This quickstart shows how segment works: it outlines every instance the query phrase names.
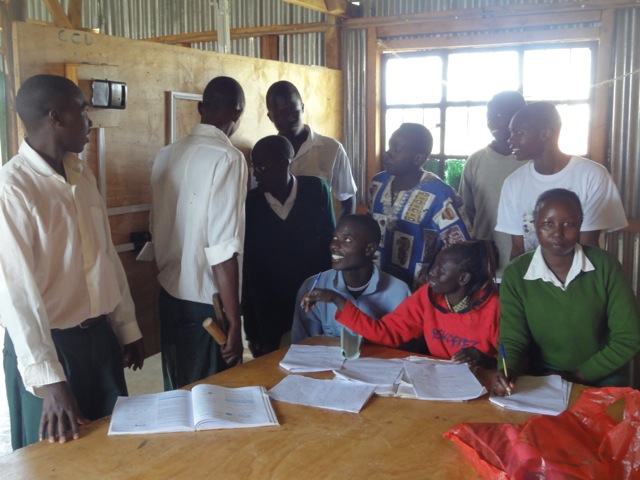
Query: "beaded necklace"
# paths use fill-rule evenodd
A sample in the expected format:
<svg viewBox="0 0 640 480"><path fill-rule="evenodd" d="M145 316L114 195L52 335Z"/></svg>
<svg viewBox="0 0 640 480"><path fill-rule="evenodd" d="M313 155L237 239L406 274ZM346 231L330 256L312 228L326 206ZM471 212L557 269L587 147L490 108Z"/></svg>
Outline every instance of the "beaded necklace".
<svg viewBox="0 0 640 480"><path fill-rule="evenodd" d="M447 296L448 295L444 295L445 300L447 307L450 311L454 313L458 313L468 308L469 306L469 297L465 296L460 302L453 306L451 305Z"/></svg>

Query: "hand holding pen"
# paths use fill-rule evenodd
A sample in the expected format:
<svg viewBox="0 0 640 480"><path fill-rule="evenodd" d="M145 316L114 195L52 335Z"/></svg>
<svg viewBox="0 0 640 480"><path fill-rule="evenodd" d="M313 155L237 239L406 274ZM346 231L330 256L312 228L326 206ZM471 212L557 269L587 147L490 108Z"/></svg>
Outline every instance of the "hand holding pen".
<svg viewBox="0 0 640 480"><path fill-rule="evenodd" d="M504 346L502 343L499 347L503 368L497 370L495 378L492 387L492 393L499 396L511 395L514 388L517 377L512 370L507 369L507 361Z"/></svg>
<svg viewBox="0 0 640 480"><path fill-rule="evenodd" d="M343 310L346 303L345 299L335 291L327 289L317 289L316 287L321 274L319 272L314 282L306 295L302 299L300 306L304 312L309 312L314 306L318 302L334 303L339 310Z"/></svg>
<svg viewBox="0 0 640 480"><path fill-rule="evenodd" d="M316 287L320 278L323 272L319 272L316 276L313 282L311 287L308 291L304 296L300 305L301 309L307 312L312 308L313 308L313 304L309 305L309 301L308 299L311 294Z"/></svg>

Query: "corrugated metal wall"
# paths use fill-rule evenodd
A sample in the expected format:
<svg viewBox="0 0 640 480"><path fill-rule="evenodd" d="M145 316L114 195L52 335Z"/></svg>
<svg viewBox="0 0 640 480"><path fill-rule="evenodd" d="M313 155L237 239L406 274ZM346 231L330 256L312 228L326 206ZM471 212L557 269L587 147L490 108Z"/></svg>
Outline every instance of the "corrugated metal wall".
<svg viewBox="0 0 640 480"><path fill-rule="evenodd" d="M88 28L95 28L106 34L136 39L203 31L215 30L214 9L211 0L83 0L83 27ZM320 22L325 20L326 15L277 0L229 0L231 28L244 28L268 25L286 25L290 24ZM324 37L322 33L280 36L279 59L286 62L321 66L325 66ZM260 39L240 39L232 40L230 53L252 57L261 57ZM28 0L27 18L51 22L52 18L41 0ZM216 42L193 43L193 48L208 50L216 50ZM61 3L66 11L68 0L62 0Z"/></svg>
<svg viewBox="0 0 640 480"><path fill-rule="evenodd" d="M611 103L610 156L611 172L620 191L628 217L639 219L640 215L640 9L629 9L616 12L616 44L614 56ZM640 299L640 233L617 233L608 235L607 249L617 254L621 262L630 275L634 284L634 289Z"/></svg>
<svg viewBox="0 0 640 480"><path fill-rule="evenodd" d="M342 54L342 67L344 75L344 101L346 106L344 114L344 127L343 144L352 162L354 178L358 187L358 202L366 202L368 186L366 166L366 142L367 120L365 100L366 96L366 48L367 44L366 31L343 31L342 38L342 51L349 54Z"/></svg>

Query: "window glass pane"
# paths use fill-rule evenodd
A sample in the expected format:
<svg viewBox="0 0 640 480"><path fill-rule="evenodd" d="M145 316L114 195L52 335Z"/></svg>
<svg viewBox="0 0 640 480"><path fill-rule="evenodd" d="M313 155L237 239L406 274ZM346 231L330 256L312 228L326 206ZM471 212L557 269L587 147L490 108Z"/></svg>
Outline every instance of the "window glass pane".
<svg viewBox="0 0 640 480"><path fill-rule="evenodd" d="M487 101L495 94L505 90L519 90L519 80L518 55L516 51L490 51L488 52L475 52L451 54L448 59L447 88L447 100L452 101Z"/></svg>
<svg viewBox="0 0 640 480"><path fill-rule="evenodd" d="M385 126L385 131L386 135L385 142L385 148L388 146L391 135L397 130L402 123L417 123L426 126L430 131L433 137L433 146L432 153L440 153L440 110L434 108L430 109L416 108L401 109L391 108L386 111Z"/></svg>
<svg viewBox="0 0 640 480"><path fill-rule="evenodd" d="M446 112L445 147L445 151L447 155L468 155L490 143L491 137L486 125L486 106L479 106L477 107L449 107Z"/></svg>
<svg viewBox="0 0 640 480"><path fill-rule="evenodd" d="M588 148L588 133L590 117L590 109L588 105L583 104L581 105L556 105L562 120L562 126L559 141L559 147L564 153L585 156Z"/></svg>
<svg viewBox="0 0 640 480"><path fill-rule="evenodd" d="M411 105L427 103L436 103L440 101L442 94L442 59L437 56L427 56L423 57L395 58L386 61L385 82L386 105Z"/></svg>
<svg viewBox="0 0 640 480"><path fill-rule="evenodd" d="M542 100L585 100L589 98L591 81L591 50L587 48L566 48L556 49L528 50L524 52L523 94L527 101Z"/></svg>

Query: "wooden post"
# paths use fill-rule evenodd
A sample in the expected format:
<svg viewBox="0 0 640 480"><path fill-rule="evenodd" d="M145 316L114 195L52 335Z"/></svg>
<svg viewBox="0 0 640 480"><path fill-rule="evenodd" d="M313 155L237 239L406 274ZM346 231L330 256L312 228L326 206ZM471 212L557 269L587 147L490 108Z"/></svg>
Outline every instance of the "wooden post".
<svg viewBox="0 0 640 480"><path fill-rule="evenodd" d="M338 18L334 16L328 16L327 20L329 25L325 33L325 44L326 66L328 68L337 69L341 69L341 58L340 54L341 38L341 31Z"/></svg>
<svg viewBox="0 0 640 480"><path fill-rule="evenodd" d="M51 15L56 26L62 28L74 29L74 26L67 16L59 1L60 0L43 0L45 5L45 6Z"/></svg>
<svg viewBox="0 0 640 480"><path fill-rule="evenodd" d="M82 29L82 6L83 0L69 0L68 7L68 18L74 29Z"/></svg>
<svg viewBox="0 0 640 480"><path fill-rule="evenodd" d="M26 4L21 0L11 0L11 1L0 3L0 25L2 29L2 42L4 51L5 63L7 70L5 73L5 92L7 123L7 158L10 158L17 153L19 146L19 136L18 119L15 107L15 99L17 79L14 67L13 36L13 21L24 21L26 14Z"/></svg>
<svg viewBox="0 0 640 480"><path fill-rule="evenodd" d="M260 37L262 56L261 54L261 58L271 60L279 60L279 37L276 35L268 35Z"/></svg>
<svg viewBox="0 0 640 480"><path fill-rule="evenodd" d="M589 157L595 161L609 166L608 149L607 141L609 131L610 103L613 84L606 81L613 77L612 53L615 47L615 10L611 9L602 11L599 43L595 76L595 81L593 109L590 121Z"/></svg>

